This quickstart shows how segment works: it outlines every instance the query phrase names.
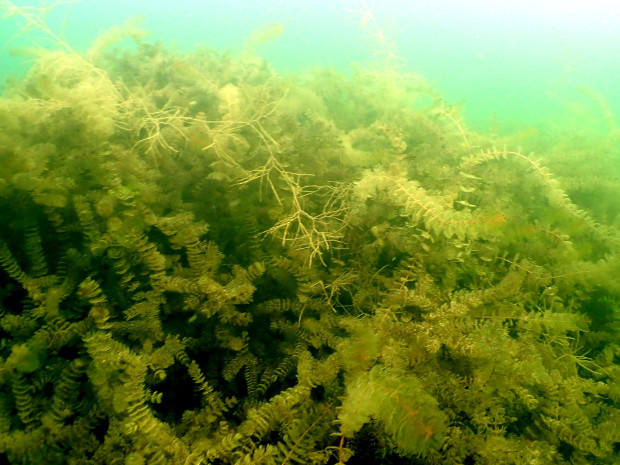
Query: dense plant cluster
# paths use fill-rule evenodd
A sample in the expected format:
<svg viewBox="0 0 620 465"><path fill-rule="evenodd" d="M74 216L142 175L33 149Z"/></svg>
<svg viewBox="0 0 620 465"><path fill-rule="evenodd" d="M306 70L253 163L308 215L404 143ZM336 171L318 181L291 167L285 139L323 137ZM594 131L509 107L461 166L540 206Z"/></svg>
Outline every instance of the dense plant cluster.
<svg viewBox="0 0 620 465"><path fill-rule="evenodd" d="M26 78L9 86L0 102L0 461L16 464L414 464L617 464L620 459L620 222L617 131L593 144L572 136L536 154L521 151L518 140L469 132L454 109L418 77L392 72L357 71L349 77L323 69L285 79L249 51L233 56L204 48L185 55L142 40L143 33L131 25L105 34L84 57L66 48L42 53ZM136 47L114 49L114 42L132 36Z"/></svg>

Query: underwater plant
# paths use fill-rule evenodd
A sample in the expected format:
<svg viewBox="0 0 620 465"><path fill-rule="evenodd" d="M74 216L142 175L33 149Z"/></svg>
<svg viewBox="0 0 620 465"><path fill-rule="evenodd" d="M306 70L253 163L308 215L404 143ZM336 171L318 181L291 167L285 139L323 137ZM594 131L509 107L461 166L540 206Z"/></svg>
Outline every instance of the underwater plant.
<svg viewBox="0 0 620 465"><path fill-rule="evenodd" d="M605 194L617 191L617 171L583 167L598 145L561 140L539 152L518 148L518 139L474 133L434 89L417 77L398 72L357 71L348 77L331 70L315 70L284 78L250 51L235 55L204 48L184 54L149 41L134 21L105 34L83 56L63 45L42 52L26 77L8 85L0 100L0 444L0 461L15 464L424 464L617 464L620 457L620 235L615 199ZM1 1L5 10L43 27L38 13ZM123 38L133 39L135 48L112 47Z"/></svg>

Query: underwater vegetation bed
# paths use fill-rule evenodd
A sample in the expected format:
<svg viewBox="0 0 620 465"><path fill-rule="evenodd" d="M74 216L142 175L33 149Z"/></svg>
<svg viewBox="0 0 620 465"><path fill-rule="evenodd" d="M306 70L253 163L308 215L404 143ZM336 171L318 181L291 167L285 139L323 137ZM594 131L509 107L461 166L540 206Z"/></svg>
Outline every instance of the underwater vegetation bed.
<svg viewBox="0 0 620 465"><path fill-rule="evenodd" d="M359 70L349 77L324 69L283 78L249 50L233 55L204 48L185 54L142 40L143 32L130 24L103 35L84 56L64 46L41 52L26 78L9 84L0 100L0 463L23 464L460 464L610 464L620 463L620 172L619 135L612 123L605 137L552 139L523 134L503 137L470 132L457 113L422 79L391 70ZM135 40L132 48L114 47L126 37Z"/></svg>

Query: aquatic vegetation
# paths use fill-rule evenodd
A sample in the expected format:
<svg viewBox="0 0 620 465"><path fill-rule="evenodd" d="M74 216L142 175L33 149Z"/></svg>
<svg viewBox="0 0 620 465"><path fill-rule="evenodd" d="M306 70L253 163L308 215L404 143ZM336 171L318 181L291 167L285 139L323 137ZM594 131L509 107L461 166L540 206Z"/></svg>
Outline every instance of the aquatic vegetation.
<svg viewBox="0 0 620 465"><path fill-rule="evenodd" d="M9 86L0 101L0 458L10 463L241 464L417 463L422 464L616 464L620 455L620 235L616 201L618 168L584 165L594 152L604 161L616 142L556 141L537 154L518 148L518 140L472 133L427 83L406 74L357 71L349 78L332 71L315 71L284 78L248 51L236 56L202 48L186 55L146 41L134 22L107 35L82 57L67 47L43 53L26 78ZM135 41L135 51L109 46L125 36Z"/></svg>

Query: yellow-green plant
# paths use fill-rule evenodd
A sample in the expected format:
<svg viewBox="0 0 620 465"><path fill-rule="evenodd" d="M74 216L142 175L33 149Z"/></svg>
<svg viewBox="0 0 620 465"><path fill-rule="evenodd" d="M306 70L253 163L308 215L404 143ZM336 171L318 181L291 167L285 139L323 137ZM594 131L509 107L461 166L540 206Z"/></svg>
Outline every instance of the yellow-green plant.
<svg viewBox="0 0 620 465"><path fill-rule="evenodd" d="M42 53L26 78L10 85L0 99L0 429L0 459L14 464L333 464L340 463L499 464L616 464L620 453L620 330L619 237L616 205L602 194L614 191L615 171L588 171L587 188L577 181L586 151L563 140L534 154L510 141L474 133L427 83L398 73L314 71L284 78L247 50L238 57L203 48L185 55L146 41L134 22L105 35L82 57L55 35L57 48ZM39 12L2 2L7 11L48 34ZM127 35L136 41L136 50L110 49L107 45Z"/></svg>

